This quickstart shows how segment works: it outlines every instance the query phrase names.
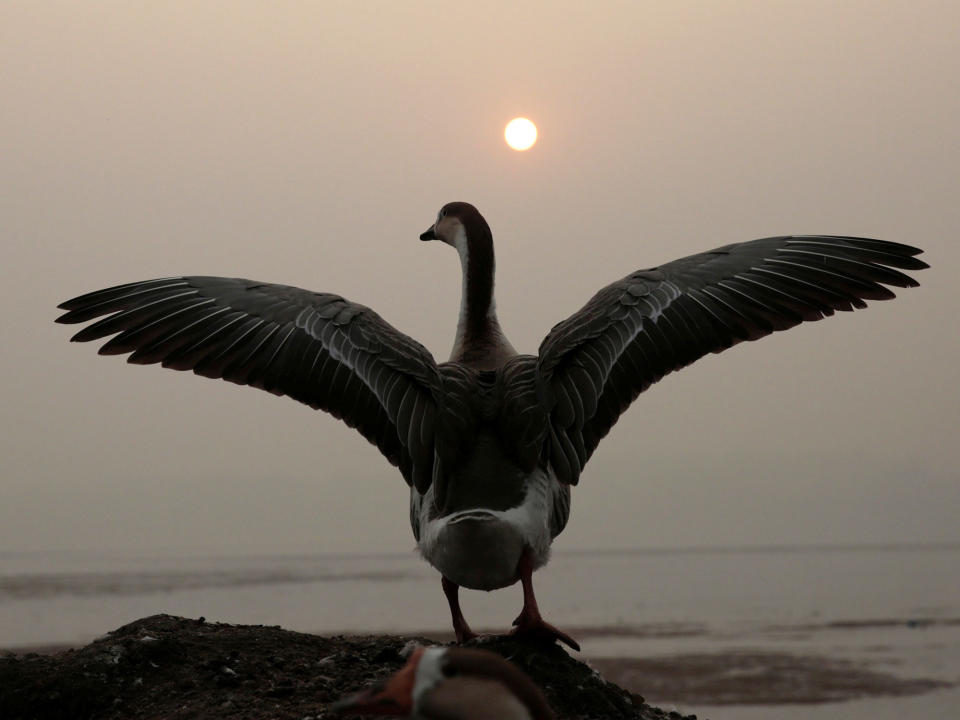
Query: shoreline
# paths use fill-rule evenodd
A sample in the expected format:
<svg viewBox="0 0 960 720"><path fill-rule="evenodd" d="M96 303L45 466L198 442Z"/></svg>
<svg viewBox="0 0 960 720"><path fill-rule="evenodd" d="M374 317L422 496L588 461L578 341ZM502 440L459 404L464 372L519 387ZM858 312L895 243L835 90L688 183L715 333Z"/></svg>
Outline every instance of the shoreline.
<svg viewBox="0 0 960 720"><path fill-rule="evenodd" d="M705 637L710 635L710 630L702 623L686 622L659 622L661 623L629 624L578 625L565 627L572 636L583 640L603 638L628 639L679 638ZM877 629L927 629L939 627L960 627L960 617L944 617L940 618L880 618L865 620L838 619L819 623L784 624L761 627L759 631L773 634L782 633L809 633L821 631L859 631ZM453 642L454 634L448 629L383 630L355 629L346 628L335 632L321 631L307 631L311 634L321 636L348 635L391 635L400 634L422 637L429 637L440 643ZM92 642L95 638L91 637L73 642L49 642L0 646L0 653L27 654L52 654L75 648ZM496 636L503 633L503 629L491 628L481 628L477 631L482 635Z"/></svg>

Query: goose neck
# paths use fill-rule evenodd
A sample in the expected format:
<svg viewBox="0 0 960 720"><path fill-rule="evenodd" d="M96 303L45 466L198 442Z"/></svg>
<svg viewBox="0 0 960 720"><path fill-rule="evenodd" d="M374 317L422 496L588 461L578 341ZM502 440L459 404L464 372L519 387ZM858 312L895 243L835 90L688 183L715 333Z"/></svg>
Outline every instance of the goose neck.
<svg viewBox="0 0 960 720"><path fill-rule="evenodd" d="M455 343L451 359L483 369L492 369L502 362L504 354L508 357L516 353L502 334L497 317L494 290L495 262L492 237L488 228L479 226L470 230L460 227L453 242L460 256L462 271L462 288L460 312Z"/></svg>
<svg viewBox="0 0 960 720"><path fill-rule="evenodd" d="M474 333L482 331L491 318L495 320L494 280L495 263L492 243L488 237L468 236L464 229L457 233L456 246L461 259L462 277L461 320L465 322L467 330Z"/></svg>

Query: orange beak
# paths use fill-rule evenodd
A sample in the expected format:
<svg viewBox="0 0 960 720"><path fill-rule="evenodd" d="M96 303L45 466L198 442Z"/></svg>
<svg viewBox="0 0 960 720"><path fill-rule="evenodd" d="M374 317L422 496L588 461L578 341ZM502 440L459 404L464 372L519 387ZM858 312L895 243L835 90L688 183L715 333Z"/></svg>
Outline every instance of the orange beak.
<svg viewBox="0 0 960 720"><path fill-rule="evenodd" d="M411 656L407 663L396 673L381 683L337 702L329 708L330 713L350 715L373 715L406 717L413 712L413 690L417 666L423 653L423 648L418 648Z"/></svg>

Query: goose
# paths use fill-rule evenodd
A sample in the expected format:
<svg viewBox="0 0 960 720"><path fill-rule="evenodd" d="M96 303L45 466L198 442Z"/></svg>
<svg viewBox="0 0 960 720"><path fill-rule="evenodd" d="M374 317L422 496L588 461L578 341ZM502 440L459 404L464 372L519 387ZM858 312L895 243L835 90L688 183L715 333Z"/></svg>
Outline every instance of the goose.
<svg viewBox="0 0 960 720"><path fill-rule="evenodd" d="M383 682L338 702L331 707L333 714L385 715L417 718L423 720L553 720L555 716L540 689L516 666L494 653L478 649L454 647L420 647L413 652L403 668Z"/></svg>
<svg viewBox="0 0 960 720"><path fill-rule="evenodd" d="M425 347L393 327L374 311L337 295L242 279L189 276L135 282L93 292L62 303L59 323L81 323L103 317L74 334L72 341L90 341L112 336L99 350L102 355L129 354L128 362L163 366L266 390L326 411L361 433L399 470L410 489L410 521L420 554L440 572L456 638L461 643L475 637L460 608L459 588L491 591L521 582L524 604L511 632L528 639L580 647L570 636L542 619L532 584L532 573L547 562L552 541L563 531L569 517L571 492L597 445L636 397L656 381L708 354L810 321L895 296L887 286L906 288L919 284L901 271L927 268L915 247L875 239L827 235L779 236L728 245L632 273L600 290L584 307L552 328L534 355L518 354L498 322L494 297L494 253L491 229L475 207L463 201L445 204L420 240L442 242L458 250L462 269L461 302L452 353L448 362L437 363Z"/></svg>

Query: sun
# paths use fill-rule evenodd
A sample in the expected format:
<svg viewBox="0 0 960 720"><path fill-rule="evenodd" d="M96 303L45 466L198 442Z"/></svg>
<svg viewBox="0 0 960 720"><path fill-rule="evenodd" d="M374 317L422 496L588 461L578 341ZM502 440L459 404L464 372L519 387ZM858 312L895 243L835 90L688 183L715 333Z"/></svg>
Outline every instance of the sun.
<svg viewBox="0 0 960 720"><path fill-rule="evenodd" d="M505 139L508 145L513 149L519 151L523 151L528 149L533 146L537 139L537 129L533 122L521 116L510 121L506 126L504 133Z"/></svg>

